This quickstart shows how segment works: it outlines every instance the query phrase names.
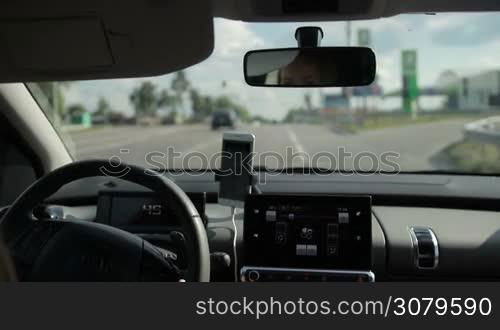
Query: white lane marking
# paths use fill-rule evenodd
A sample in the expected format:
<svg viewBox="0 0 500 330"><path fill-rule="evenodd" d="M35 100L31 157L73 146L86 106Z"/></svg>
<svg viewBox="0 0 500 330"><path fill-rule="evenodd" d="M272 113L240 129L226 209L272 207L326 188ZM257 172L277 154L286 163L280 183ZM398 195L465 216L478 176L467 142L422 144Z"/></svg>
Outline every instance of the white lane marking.
<svg viewBox="0 0 500 330"><path fill-rule="evenodd" d="M305 150L303 146L300 142L295 132L287 125L286 127L286 131L289 138L293 145L293 153L298 154L300 154L292 158L295 160L302 163L298 164L286 164L286 167L292 167L305 166L306 164L306 160L307 158L305 154Z"/></svg>
<svg viewBox="0 0 500 330"><path fill-rule="evenodd" d="M289 127L291 126L286 126L286 129L288 136L292 143L296 153L305 153L305 150L301 143L299 141L297 136L294 131Z"/></svg>

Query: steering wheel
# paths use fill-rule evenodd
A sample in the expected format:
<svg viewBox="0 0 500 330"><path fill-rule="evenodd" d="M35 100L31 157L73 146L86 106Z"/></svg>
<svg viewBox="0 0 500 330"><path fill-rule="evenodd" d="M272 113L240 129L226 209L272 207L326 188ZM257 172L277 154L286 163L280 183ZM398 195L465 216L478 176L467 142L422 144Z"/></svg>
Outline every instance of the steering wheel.
<svg viewBox="0 0 500 330"><path fill-rule="evenodd" d="M136 166L123 163L113 163L113 172L102 171L110 166L109 160L90 160L76 162L60 167L38 180L17 198L0 221L1 230L6 243L10 250L20 279L32 281L175 281L179 280L209 282L210 264L208 241L201 217L188 197L175 183L159 173ZM139 237L117 228L94 222L74 220L41 220L33 218L33 209L64 185L82 178L114 175L122 179L149 188L165 201L180 224L186 253L187 267L183 277L168 255Z"/></svg>

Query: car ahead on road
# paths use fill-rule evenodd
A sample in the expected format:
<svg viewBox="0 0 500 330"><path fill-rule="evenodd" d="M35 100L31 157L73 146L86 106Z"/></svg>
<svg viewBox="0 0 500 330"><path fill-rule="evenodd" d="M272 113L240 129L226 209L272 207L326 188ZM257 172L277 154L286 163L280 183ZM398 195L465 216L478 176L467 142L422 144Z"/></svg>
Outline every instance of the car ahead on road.
<svg viewBox="0 0 500 330"><path fill-rule="evenodd" d="M232 111L226 110L219 110L214 112L211 118L211 126L212 130L216 130L223 127L232 128L232 129L236 128L237 123L238 119L237 115Z"/></svg>
<svg viewBox="0 0 500 330"><path fill-rule="evenodd" d="M467 125L468 139L464 141L464 125L490 115L498 104L500 1L419 1L373 0L368 7L365 1L284 1L281 7L274 1L212 1L190 0L134 1L132 5L111 6L112 1L82 1L76 6L68 1L0 1L0 12L6 25L0 71L0 235L4 248L0 248L0 276L7 280L38 281L455 281L500 280L500 180L498 131L478 124ZM92 111L99 102L126 114L182 114L183 122L171 126L130 125L110 125L66 133L62 117L70 104ZM330 128L344 123L327 113L340 103L349 111L363 113L363 120L349 122L351 134L338 134ZM232 109L242 118L265 118L260 125L244 125L235 132L211 132L207 127L212 112L212 127L236 126L235 115L218 109ZM272 44L278 49L257 49ZM68 152L72 143L76 153Z"/></svg>

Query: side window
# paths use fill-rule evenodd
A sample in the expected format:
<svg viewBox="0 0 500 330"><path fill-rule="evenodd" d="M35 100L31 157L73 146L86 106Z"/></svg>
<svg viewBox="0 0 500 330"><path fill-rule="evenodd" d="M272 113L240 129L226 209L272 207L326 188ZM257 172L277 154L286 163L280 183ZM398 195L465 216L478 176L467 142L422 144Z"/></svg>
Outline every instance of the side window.
<svg viewBox="0 0 500 330"><path fill-rule="evenodd" d="M37 176L34 166L28 157L15 142L12 136L5 134L4 125L0 125L0 207L11 204L25 189L35 181Z"/></svg>

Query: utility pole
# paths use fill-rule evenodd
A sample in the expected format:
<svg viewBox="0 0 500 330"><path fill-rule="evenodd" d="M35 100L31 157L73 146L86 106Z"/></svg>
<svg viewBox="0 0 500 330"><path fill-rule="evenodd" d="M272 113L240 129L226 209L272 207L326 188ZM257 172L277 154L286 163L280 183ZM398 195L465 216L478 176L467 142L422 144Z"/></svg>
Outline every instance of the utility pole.
<svg viewBox="0 0 500 330"><path fill-rule="evenodd" d="M347 21L346 24L346 44L347 46L351 46L351 21Z"/></svg>
<svg viewBox="0 0 500 330"><path fill-rule="evenodd" d="M346 24L345 28L346 36L346 45L347 47L351 46L351 21L347 21ZM342 93L346 99L347 107L349 109L351 108L351 104L350 100L351 96L351 91L350 87L343 87L342 89Z"/></svg>
<svg viewBox="0 0 500 330"><path fill-rule="evenodd" d="M60 101L60 87L58 82L54 81L53 83L52 81L52 96L53 124L57 126L61 125L61 113L62 111Z"/></svg>

